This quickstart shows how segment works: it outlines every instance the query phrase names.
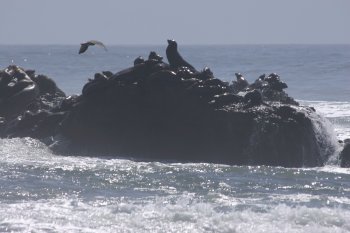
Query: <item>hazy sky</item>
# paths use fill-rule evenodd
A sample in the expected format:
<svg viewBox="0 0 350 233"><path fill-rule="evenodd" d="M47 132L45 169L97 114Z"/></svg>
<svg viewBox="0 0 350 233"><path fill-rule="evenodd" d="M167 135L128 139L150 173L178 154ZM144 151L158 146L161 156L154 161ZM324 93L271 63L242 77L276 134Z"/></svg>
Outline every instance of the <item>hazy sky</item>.
<svg viewBox="0 0 350 233"><path fill-rule="evenodd" d="M290 43L294 44L303 43L350 43L350 0L170 0L46 0L0 0L0 44L74 44L91 39L97 39L109 44L164 44L168 38L173 38L184 44L235 44L239 43L250 44Z"/></svg>

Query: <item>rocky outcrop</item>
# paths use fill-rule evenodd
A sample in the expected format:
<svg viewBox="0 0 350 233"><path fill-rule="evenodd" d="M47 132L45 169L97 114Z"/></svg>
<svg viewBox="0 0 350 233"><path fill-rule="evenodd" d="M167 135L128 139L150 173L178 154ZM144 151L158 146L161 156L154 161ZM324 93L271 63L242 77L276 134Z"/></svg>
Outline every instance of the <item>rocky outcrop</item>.
<svg viewBox="0 0 350 233"><path fill-rule="evenodd" d="M350 139L346 139L343 143L344 145L343 149L340 154L340 166L343 167L350 167Z"/></svg>
<svg viewBox="0 0 350 233"><path fill-rule="evenodd" d="M23 68L13 65L12 65L1 71L0 72L0 136L5 137L19 137L39 135L44 135L39 132L39 128L45 131L50 130L45 126L53 114L52 109L59 104L65 97L65 93L58 88L53 80L43 75L36 75L34 70L24 70ZM57 121L56 124L51 127L57 128ZM44 134L46 137L48 134Z"/></svg>
<svg viewBox="0 0 350 233"><path fill-rule="evenodd" d="M36 100L35 99L39 96L39 90L38 86L24 71L24 70L16 66L10 66L0 72L0 116L6 117L10 117L15 116L22 112L25 107Z"/></svg>
<svg viewBox="0 0 350 233"><path fill-rule="evenodd" d="M82 95L65 97L62 92L41 76L28 75L22 70L26 79L32 85L31 98L22 103L21 111L13 111L12 118L7 114L0 115L1 133L2 137L19 137L28 136L42 139L59 135L70 141L70 148L78 150L90 150L108 152L139 158L199 162L208 162L245 165L267 165L291 167L312 166L322 166L332 152L332 142L319 140L313 126L313 119L317 115L312 108L302 107L283 91L288 86L281 81L279 75L271 74L266 78L261 76L255 83L242 85L230 84L219 79L207 67L198 73L193 67L167 65L158 54L152 53L147 61L140 57L135 60L134 66L114 74L110 72L98 73L83 86ZM16 91L2 99L4 103L11 99ZM7 67L5 82L12 77ZM329 146L329 150L323 150L323 146ZM176 64L186 63L182 60ZM12 105L7 103L9 109ZM7 109L2 112L8 113ZM8 84L5 89L10 88Z"/></svg>

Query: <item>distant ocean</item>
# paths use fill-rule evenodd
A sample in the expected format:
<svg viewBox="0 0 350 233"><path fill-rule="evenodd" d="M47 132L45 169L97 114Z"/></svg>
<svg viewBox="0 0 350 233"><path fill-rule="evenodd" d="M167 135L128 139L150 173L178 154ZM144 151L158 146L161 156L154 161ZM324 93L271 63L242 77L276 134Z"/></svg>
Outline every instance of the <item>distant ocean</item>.
<svg viewBox="0 0 350 233"><path fill-rule="evenodd" d="M98 154L92 157L81 155L64 156L53 154L45 144L30 138L0 139L0 232L255 232L350 232L350 169L339 168L337 155L333 156L325 167L313 168L289 168L258 166L232 166L202 163L186 163L137 162L126 158L119 154L111 155ZM226 81L233 81L235 72L241 72L250 83L260 75L275 72L288 84L287 93L304 105L312 106L325 117L324 122L333 133L334 141L350 138L350 45L243 45L221 46L180 46L179 50L183 57L199 70L207 66L211 69L216 77ZM93 77L94 73L108 70L115 72L133 65L134 59L139 56L147 58L150 51L156 51L166 59L164 46L108 46L108 52L93 46L84 54L78 55L79 46L44 45L40 46L10 46L0 45L0 69L5 68L12 63L27 69L35 69L37 74L44 74L55 80L58 86L67 94L79 94L87 79Z"/></svg>

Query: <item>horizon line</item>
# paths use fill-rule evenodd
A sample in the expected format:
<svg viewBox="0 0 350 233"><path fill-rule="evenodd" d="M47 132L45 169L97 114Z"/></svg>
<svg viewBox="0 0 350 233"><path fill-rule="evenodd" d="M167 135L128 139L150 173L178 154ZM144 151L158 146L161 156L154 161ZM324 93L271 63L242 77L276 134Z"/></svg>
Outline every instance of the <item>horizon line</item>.
<svg viewBox="0 0 350 233"><path fill-rule="evenodd" d="M199 44L191 43L181 43L181 46L225 46L246 45L258 45L262 46L269 45L350 45L350 43L197 43ZM37 43L0 43L0 46L73 46L80 45L80 43L41 43L43 44ZM109 46L126 46L124 47L133 46L160 46L167 45L165 42L164 44L158 43L139 43L141 44L133 43L126 43L114 44L116 43L111 44L105 43Z"/></svg>

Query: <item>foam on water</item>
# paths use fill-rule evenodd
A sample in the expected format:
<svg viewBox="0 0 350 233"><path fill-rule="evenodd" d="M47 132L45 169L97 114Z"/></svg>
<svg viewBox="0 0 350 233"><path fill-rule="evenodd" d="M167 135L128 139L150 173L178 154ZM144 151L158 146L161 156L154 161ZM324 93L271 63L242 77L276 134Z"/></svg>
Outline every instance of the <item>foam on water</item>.
<svg viewBox="0 0 350 233"><path fill-rule="evenodd" d="M350 169L328 166L320 168L307 168L289 169L278 167L254 166L233 166L201 163L195 164L148 162L141 162L109 157L55 156L45 145L36 140L28 138L17 139L0 139L0 232L151 232L275 232L343 232L350 231Z"/></svg>
<svg viewBox="0 0 350 233"><path fill-rule="evenodd" d="M320 113L324 116L330 121L332 125L331 127L334 128L334 129L336 133L336 137L341 140L345 139L350 138L350 102L323 101L300 101L301 104L314 107L316 111Z"/></svg>
<svg viewBox="0 0 350 233"><path fill-rule="evenodd" d="M0 231L53 232L181 232L308 232L343 232L350 231L350 211L339 208L330 209L325 207L319 208L310 208L303 206L289 206L282 204L274 206L262 206L258 209L251 207L243 209L235 208L235 200L232 201L233 205L223 211L218 210L218 205L195 200L188 194L184 194L176 198L160 197L147 200L130 200L123 198L112 200L98 200L87 202L74 197L51 200L44 200L27 203L5 204L0 204Z"/></svg>
<svg viewBox="0 0 350 233"><path fill-rule="evenodd" d="M342 117L350 117L350 102L329 101L299 101L302 103L306 105L312 106L327 117L329 118Z"/></svg>

